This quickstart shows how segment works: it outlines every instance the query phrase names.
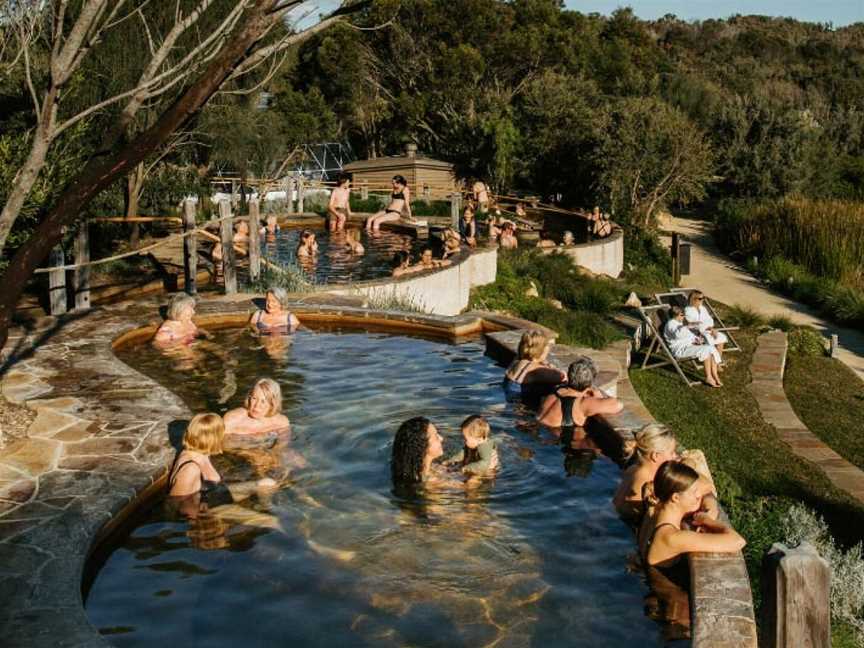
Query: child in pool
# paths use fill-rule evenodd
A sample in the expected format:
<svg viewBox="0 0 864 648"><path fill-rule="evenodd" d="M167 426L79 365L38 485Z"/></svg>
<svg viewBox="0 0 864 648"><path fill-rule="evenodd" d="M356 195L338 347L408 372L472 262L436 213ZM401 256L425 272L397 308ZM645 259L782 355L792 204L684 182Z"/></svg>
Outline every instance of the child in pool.
<svg viewBox="0 0 864 648"><path fill-rule="evenodd" d="M463 450L448 459L444 463L449 465L460 464L462 472L471 475L482 475L494 470L499 466L498 454L495 442L490 437L490 427L488 423L481 415L471 415L464 420L461 426L464 442Z"/></svg>

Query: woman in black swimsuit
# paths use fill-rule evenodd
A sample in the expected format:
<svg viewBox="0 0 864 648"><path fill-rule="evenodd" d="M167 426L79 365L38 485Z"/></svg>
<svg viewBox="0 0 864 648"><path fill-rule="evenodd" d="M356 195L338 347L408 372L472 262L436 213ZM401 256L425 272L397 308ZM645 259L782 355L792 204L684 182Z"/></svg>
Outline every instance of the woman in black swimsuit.
<svg viewBox="0 0 864 648"><path fill-rule="evenodd" d="M401 219L404 212L407 219L412 219L410 191L407 184L407 180L402 175L395 175L392 180L392 186L393 188L388 206L367 219L365 229L370 232L378 232L382 223L397 221Z"/></svg>
<svg viewBox="0 0 864 648"><path fill-rule="evenodd" d="M537 419L541 424L551 428L562 428L585 425L588 418L595 415L618 414L623 408L623 404L618 399L608 396L598 389L592 386L598 372L592 360L586 356L579 356L568 368L566 384L545 398L537 414Z"/></svg>
<svg viewBox="0 0 864 648"><path fill-rule="evenodd" d="M169 475L169 497L185 497L199 493L205 494L214 489L221 483L221 477L209 460L211 455L221 454L224 434L224 423L219 415L213 413L197 414L189 424L183 440L183 449L176 458Z"/></svg>
<svg viewBox="0 0 864 648"><path fill-rule="evenodd" d="M686 554L694 552L736 552L743 548L747 542L735 530L701 510L704 493L704 486L695 470L683 463L675 461L666 461L658 470L653 483L653 488L656 505L653 516L640 532L640 552L645 567L657 567L675 581L681 568L681 558ZM692 530L682 528L683 521L687 516Z"/></svg>

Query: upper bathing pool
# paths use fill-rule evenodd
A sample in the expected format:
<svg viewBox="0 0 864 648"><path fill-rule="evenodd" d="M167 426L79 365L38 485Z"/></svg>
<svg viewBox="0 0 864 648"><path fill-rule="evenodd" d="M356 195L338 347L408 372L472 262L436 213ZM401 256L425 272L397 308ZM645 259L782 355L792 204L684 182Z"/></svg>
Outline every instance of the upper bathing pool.
<svg viewBox="0 0 864 648"><path fill-rule="evenodd" d="M480 339L457 344L369 332L304 330L290 337L255 337L247 331L224 330L174 356L161 355L147 345L118 350L119 358L177 392L193 411L225 411L240 404L256 377L271 376L282 385L284 410L293 423L292 452L293 468L285 485L269 498L193 512L191 520L173 515L157 501L101 553L105 562L94 576L85 602L90 621L116 646L192 645L199 646L578 646L607 648L664 645L666 629L643 615L648 590L641 576L627 568L635 545L630 529L618 518L610 503L620 471L587 437L578 434L567 453L550 433L531 424L531 414L507 402L499 385L503 370L487 357ZM494 479L470 486L455 476L452 483L411 496L393 493L389 468L392 437L401 422L418 414L430 417L445 439L445 455L461 447L460 422L471 413L487 416L499 445L502 466ZM258 449L217 457L216 464L228 479L274 474L283 458Z"/></svg>
<svg viewBox="0 0 864 648"><path fill-rule="evenodd" d="M265 243L261 249L267 257L282 264L296 264L304 270L314 284L340 284L389 277L391 273L391 262L395 252L401 250L409 252L413 263L419 261L419 252L428 241L405 234L384 230L374 235L366 233L361 226L359 239L366 251L362 254L354 254L348 250L345 233L330 233L326 228L320 227L309 228L316 236L319 247L318 255L313 258L297 259L296 252L303 227L290 227L281 229L274 235L261 240Z"/></svg>

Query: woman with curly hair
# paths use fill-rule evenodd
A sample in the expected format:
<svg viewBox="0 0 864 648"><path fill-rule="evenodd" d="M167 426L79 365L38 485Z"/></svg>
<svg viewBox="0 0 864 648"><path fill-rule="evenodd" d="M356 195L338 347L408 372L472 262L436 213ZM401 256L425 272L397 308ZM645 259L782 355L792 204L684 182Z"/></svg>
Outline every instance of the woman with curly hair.
<svg viewBox="0 0 864 648"><path fill-rule="evenodd" d="M443 455L442 439L436 428L429 419L422 417L415 417L402 423L397 431L393 445L391 459L391 472L394 483L398 485L419 484L427 480L432 474L432 462Z"/></svg>

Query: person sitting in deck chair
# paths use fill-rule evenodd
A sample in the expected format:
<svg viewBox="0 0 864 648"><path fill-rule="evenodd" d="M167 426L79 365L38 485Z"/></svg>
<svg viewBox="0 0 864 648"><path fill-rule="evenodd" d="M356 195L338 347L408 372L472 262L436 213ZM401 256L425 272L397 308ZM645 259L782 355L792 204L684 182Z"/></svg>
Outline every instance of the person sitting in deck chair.
<svg viewBox="0 0 864 648"><path fill-rule="evenodd" d="M672 306L670 310L670 318L664 327L663 334L669 349L675 358L679 360L695 358L702 362L705 368L706 378L706 383L713 387L721 387L722 383L719 378L718 367L720 355L716 348L703 337L694 333L684 322L684 310L678 306Z"/></svg>
<svg viewBox="0 0 864 648"><path fill-rule="evenodd" d="M708 343L713 345L717 350L720 357L719 362L722 362L722 355L725 343L728 341L728 337L721 331L715 330L715 323L709 311L704 305L704 295L700 290L695 290L691 292L688 300L689 304L684 310L685 318L689 326L695 326Z"/></svg>

